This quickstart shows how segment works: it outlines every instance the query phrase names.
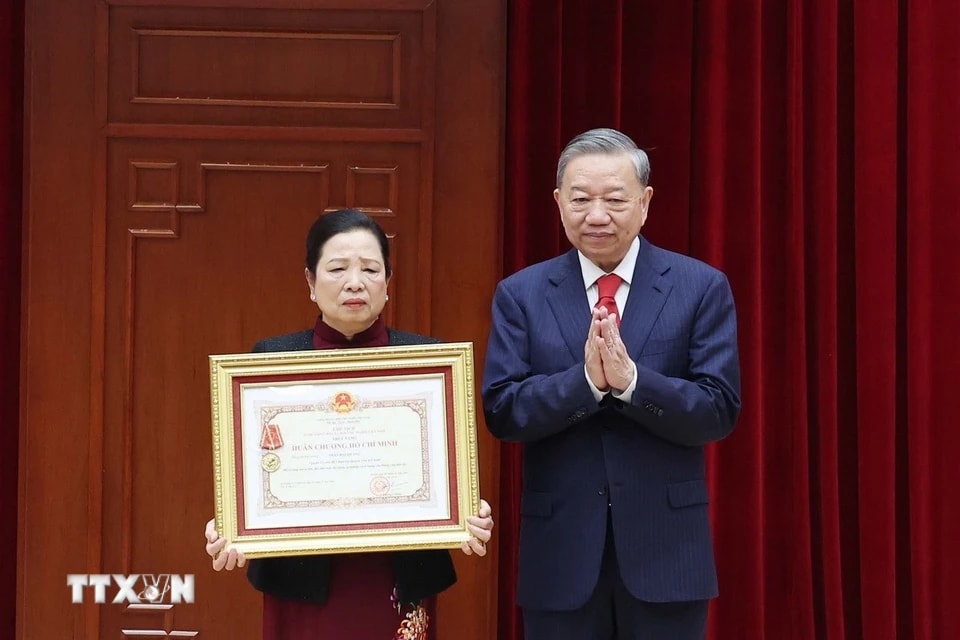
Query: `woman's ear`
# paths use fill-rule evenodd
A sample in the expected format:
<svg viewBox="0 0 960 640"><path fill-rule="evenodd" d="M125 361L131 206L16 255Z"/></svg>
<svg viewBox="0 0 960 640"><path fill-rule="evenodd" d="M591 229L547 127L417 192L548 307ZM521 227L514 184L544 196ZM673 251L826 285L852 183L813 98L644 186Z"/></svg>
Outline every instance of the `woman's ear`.
<svg viewBox="0 0 960 640"><path fill-rule="evenodd" d="M311 294L312 296L314 291L316 276L308 268L304 268L304 276Z"/></svg>

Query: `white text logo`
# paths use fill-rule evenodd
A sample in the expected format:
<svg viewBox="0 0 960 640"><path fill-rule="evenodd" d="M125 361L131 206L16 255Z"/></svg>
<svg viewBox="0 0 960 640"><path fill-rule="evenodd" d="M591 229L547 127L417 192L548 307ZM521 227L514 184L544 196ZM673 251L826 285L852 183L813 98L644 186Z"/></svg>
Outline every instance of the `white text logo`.
<svg viewBox="0 0 960 640"><path fill-rule="evenodd" d="M115 584L115 590L111 589L112 596L109 601L115 604L127 603L131 604L194 603L194 575L190 574L181 575L173 574L135 574L129 575L111 574L67 574L67 584L71 589L72 602L76 604L83 603L85 591L92 588L94 602L100 604L108 602L108 587Z"/></svg>

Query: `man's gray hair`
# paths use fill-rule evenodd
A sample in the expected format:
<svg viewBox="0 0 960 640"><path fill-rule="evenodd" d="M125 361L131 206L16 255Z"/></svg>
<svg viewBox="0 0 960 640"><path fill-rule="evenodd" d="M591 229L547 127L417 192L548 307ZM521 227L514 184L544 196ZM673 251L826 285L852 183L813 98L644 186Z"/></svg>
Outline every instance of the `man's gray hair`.
<svg viewBox="0 0 960 640"><path fill-rule="evenodd" d="M565 170L571 160L584 155L595 154L615 154L626 153L630 158L634 166L637 179L642 186L648 187L651 169L648 157L643 150L638 148L632 139L619 131L608 128L598 128L581 133L568 143L561 154L558 162L556 187L560 187Z"/></svg>

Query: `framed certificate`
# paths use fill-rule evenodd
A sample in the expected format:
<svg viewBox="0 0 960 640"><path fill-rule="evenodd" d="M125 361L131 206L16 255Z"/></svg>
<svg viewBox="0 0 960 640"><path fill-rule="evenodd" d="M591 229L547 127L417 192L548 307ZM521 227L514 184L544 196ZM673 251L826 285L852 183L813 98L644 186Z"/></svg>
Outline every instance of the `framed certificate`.
<svg viewBox="0 0 960 640"><path fill-rule="evenodd" d="M361 349L303 351L210 356L216 530L249 558L292 555L459 547L469 536L465 519L479 510L479 495L472 343L450 343Z"/></svg>

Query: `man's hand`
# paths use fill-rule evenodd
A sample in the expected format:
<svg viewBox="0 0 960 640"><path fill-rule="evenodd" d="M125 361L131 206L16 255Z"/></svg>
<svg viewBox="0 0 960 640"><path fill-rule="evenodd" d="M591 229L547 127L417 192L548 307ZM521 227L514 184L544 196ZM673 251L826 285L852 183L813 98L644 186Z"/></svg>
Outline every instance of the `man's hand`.
<svg viewBox="0 0 960 640"><path fill-rule="evenodd" d="M601 317L605 318L607 313L605 308L593 309L590 328L585 344L585 362L587 375L596 388L601 391L606 391L609 386L604 370L601 354L604 347L604 341L600 334L601 330Z"/></svg>
<svg viewBox="0 0 960 640"><path fill-rule="evenodd" d="M598 324L600 339L597 346L602 364L603 376L612 389L622 392L628 388L633 381L634 364L630 358L626 347L622 340L615 315L608 316L604 313L604 318L593 324Z"/></svg>

